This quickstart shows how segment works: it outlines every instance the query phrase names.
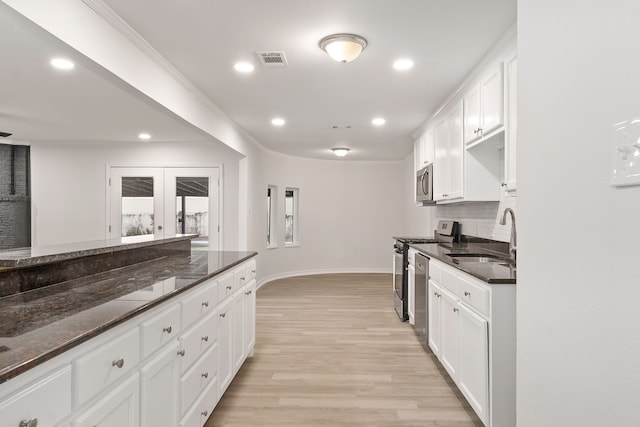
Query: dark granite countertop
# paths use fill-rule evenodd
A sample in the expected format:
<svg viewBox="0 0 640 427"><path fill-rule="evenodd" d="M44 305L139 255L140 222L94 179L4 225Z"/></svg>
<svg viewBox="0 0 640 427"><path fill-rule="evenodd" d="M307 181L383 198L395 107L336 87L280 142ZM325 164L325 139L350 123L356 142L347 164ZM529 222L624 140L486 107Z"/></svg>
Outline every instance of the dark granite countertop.
<svg viewBox="0 0 640 427"><path fill-rule="evenodd" d="M178 234L169 236L151 234L151 235L132 236L110 239L36 247L19 248L0 251L0 267L21 267L37 265L93 255L105 254L132 249L183 241L192 239L196 235L188 234L182 235Z"/></svg>
<svg viewBox="0 0 640 427"><path fill-rule="evenodd" d="M496 263L463 263L457 264L447 255L458 253L485 253L498 255L498 253L494 252L483 247L476 246L472 243L466 244L460 244L446 245L435 243L429 243L425 244L410 244L411 247L428 256L436 259L454 267L479 279L490 284L516 284L516 268L511 267ZM506 256L506 254L499 255Z"/></svg>
<svg viewBox="0 0 640 427"><path fill-rule="evenodd" d="M167 256L21 293L0 298L0 383L4 382L153 307L213 276L231 268L258 254L254 252L237 252L175 251Z"/></svg>

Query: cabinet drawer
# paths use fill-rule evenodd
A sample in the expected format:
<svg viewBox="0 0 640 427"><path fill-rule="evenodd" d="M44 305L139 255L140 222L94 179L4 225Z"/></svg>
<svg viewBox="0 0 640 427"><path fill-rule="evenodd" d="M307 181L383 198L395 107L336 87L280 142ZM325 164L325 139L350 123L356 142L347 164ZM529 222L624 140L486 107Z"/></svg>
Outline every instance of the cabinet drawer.
<svg viewBox="0 0 640 427"><path fill-rule="evenodd" d="M233 290L234 292L244 286L245 283L247 283L247 272L246 265L243 264L241 267L236 268L233 272L234 282L233 286L234 288Z"/></svg>
<svg viewBox="0 0 640 427"><path fill-rule="evenodd" d="M77 417L71 423L72 427L95 427L99 426L126 427L139 427L139 375L136 373L128 379L124 381Z"/></svg>
<svg viewBox="0 0 640 427"><path fill-rule="evenodd" d="M433 259L430 259L428 266L429 266L429 278L435 282L439 284L441 283L441 275L442 269L441 264L437 261Z"/></svg>
<svg viewBox="0 0 640 427"><path fill-rule="evenodd" d="M37 420L38 425L45 426L51 426L55 425L71 413L71 366L67 366L47 376L0 403L0 424L4 426L19 426L22 421Z"/></svg>
<svg viewBox="0 0 640 427"><path fill-rule="evenodd" d="M458 276L454 268L446 266L442 266L440 272L441 278L439 284L444 288L448 289L451 293L457 294Z"/></svg>
<svg viewBox="0 0 640 427"><path fill-rule="evenodd" d="M227 273L218 279L218 301L222 301L229 296L234 292L234 273Z"/></svg>
<svg viewBox="0 0 640 427"><path fill-rule="evenodd" d="M75 396L77 401L75 403L76 407L80 405L109 385L128 374L140 362L140 338L139 329L136 327L86 355L79 358L73 362L73 369Z"/></svg>
<svg viewBox="0 0 640 427"><path fill-rule="evenodd" d="M178 336L180 331L180 304L173 304L172 306L164 310L156 316L140 325L142 340L143 359L149 356L162 346Z"/></svg>
<svg viewBox="0 0 640 427"><path fill-rule="evenodd" d="M180 380L181 412L179 413L184 414L207 386L209 384L215 381L217 376L218 350L217 344L214 344L194 365L193 367L186 372Z"/></svg>
<svg viewBox="0 0 640 427"><path fill-rule="evenodd" d="M256 264L256 260L250 260L251 261L248 261L246 266L247 282L256 278L256 270L257 272Z"/></svg>
<svg viewBox="0 0 640 427"><path fill-rule="evenodd" d="M210 314L182 335L180 339L180 352L182 356L181 361L181 372L185 373L198 358L217 341L217 324L218 320L217 311L213 310Z"/></svg>
<svg viewBox="0 0 640 427"><path fill-rule="evenodd" d="M218 280L207 282L201 285L202 289L198 289L197 291L183 299L182 303L182 325L185 329L199 318L213 309L217 303L218 299Z"/></svg>
<svg viewBox="0 0 640 427"><path fill-rule="evenodd" d="M459 277L458 284L458 295L461 301L462 301L482 314L489 317L490 293L489 289L479 284L474 283L465 277Z"/></svg>

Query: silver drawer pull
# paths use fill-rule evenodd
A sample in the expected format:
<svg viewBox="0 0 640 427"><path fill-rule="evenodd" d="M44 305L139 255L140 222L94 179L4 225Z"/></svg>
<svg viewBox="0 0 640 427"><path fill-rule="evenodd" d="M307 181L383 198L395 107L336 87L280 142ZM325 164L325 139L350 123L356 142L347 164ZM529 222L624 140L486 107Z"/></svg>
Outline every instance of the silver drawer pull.
<svg viewBox="0 0 640 427"><path fill-rule="evenodd" d="M252 272L250 273L255 274L256 272L256 270L254 269L250 271Z"/></svg>
<svg viewBox="0 0 640 427"><path fill-rule="evenodd" d="M172 327L170 326L168 327L163 328L163 332L167 332L169 335L172 331Z"/></svg>
<svg viewBox="0 0 640 427"><path fill-rule="evenodd" d="M464 293L465 296L469 296L472 294L470 292L466 291Z"/></svg>
<svg viewBox="0 0 640 427"><path fill-rule="evenodd" d="M179 351L178 350L177 354L184 357L185 353L185 350L183 349Z"/></svg>
<svg viewBox="0 0 640 427"><path fill-rule="evenodd" d="M245 292L245 295L251 295L252 293L252 291L247 291L249 292Z"/></svg>
<svg viewBox="0 0 640 427"><path fill-rule="evenodd" d="M33 419L26 420L22 420L19 425L19 427L36 427L38 422L37 418L31 418Z"/></svg>
<svg viewBox="0 0 640 427"><path fill-rule="evenodd" d="M228 290L231 290L232 288L232 286L226 286L227 291Z"/></svg>
<svg viewBox="0 0 640 427"><path fill-rule="evenodd" d="M122 368L124 365L124 359L120 359L112 361L112 366L116 366L118 368Z"/></svg>
<svg viewBox="0 0 640 427"><path fill-rule="evenodd" d="M207 342L209 338L208 336L203 336L201 339L202 341Z"/></svg>
<svg viewBox="0 0 640 427"><path fill-rule="evenodd" d="M202 301L202 306L207 307L209 306L209 302L208 301L204 301L203 303Z"/></svg>
<svg viewBox="0 0 640 427"><path fill-rule="evenodd" d="M243 277L242 275L241 280L244 281L245 279L244 275Z"/></svg>
<svg viewBox="0 0 640 427"><path fill-rule="evenodd" d="M206 378L208 378L208 372L204 372L206 373L201 374L201 377Z"/></svg>
<svg viewBox="0 0 640 427"><path fill-rule="evenodd" d="M207 417L208 415L208 411L206 410L202 412L201 415Z"/></svg>
<svg viewBox="0 0 640 427"><path fill-rule="evenodd" d="M220 317L223 317L223 319L226 315L226 313L222 313L221 312Z"/></svg>
<svg viewBox="0 0 640 427"><path fill-rule="evenodd" d="M456 314L459 310L460 309L454 308L453 307L453 312L456 312Z"/></svg>

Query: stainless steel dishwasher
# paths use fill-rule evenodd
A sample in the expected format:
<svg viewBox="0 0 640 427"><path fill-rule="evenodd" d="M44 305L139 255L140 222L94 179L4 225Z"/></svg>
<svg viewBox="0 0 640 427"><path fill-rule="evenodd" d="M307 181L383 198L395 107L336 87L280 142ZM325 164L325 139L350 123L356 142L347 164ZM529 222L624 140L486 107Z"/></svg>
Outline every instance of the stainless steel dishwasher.
<svg viewBox="0 0 640 427"><path fill-rule="evenodd" d="M427 289L428 277L428 264L429 258L419 253L415 257L415 323L413 326L415 332L419 340L426 350L428 347L428 293Z"/></svg>

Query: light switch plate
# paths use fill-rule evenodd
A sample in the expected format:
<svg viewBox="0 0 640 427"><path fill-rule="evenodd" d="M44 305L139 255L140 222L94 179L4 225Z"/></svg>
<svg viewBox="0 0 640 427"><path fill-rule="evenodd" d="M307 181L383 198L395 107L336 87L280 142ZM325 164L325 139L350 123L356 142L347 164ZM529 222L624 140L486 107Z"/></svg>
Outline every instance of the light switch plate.
<svg viewBox="0 0 640 427"><path fill-rule="evenodd" d="M617 123L613 125L612 138L612 158L611 185L616 186L640 185L640 117L636 117L628 120Z"/></svg>

